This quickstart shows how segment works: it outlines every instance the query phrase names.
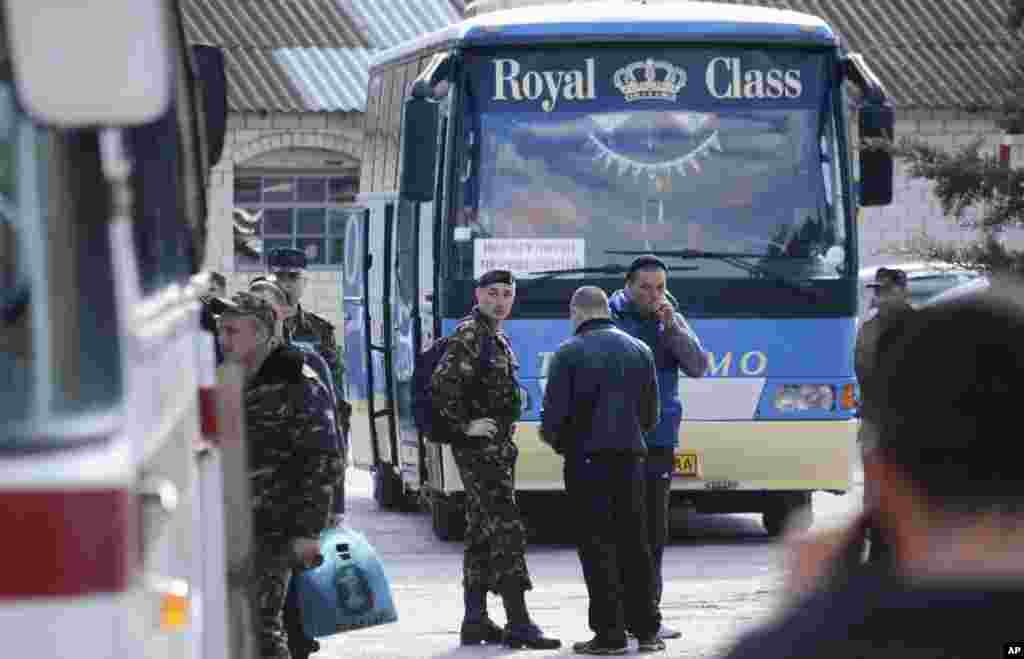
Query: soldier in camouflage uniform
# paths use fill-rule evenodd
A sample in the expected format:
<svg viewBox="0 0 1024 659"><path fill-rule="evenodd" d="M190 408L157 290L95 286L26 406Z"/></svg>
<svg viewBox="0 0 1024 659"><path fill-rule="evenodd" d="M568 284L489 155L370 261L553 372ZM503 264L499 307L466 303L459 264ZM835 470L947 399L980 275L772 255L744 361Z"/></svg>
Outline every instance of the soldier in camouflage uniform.
<svg viewBox="0 0 1024 659"><path fill-rule="evenodd" d="M333 325L319 316L303 309L300 303L305 290L307 261L304 251L293 248L277 248L268 253L268 268L271 273L270 277L288 296L292 309L289 316L283 320L283 332L286 342L305 344L314 348L325 360L332 375L339 435L341 440L343 468L347 465L347 444L351 406L344 398L343 380L344 368L338 352ZM343 515L345 510L344 471L338 488L340 493L335 506L337 514Z"/></svg>
<svg viewBox="0 0 1024 659"><path fill-rule="evenodd" d="M560 648L560 641L545 637L527 614L524 592L533 588L525 561L526 532L515 500L514 469L519 450L513 441L514 426L521 414L521 394L515 374L518 365L508 339L500 327L510 313L515 294L515 282L509 271L489 271L478 280L476 291L476 305L471 316L458 324L432 378L431 386L439 427L436 432L448 434L466 494L467 518L464 576L465 615L461 630L461 642L467 644L503 642L511 647ZM509 622L503 631L487 616L486 597L488 590L502 595ZM480 364L482 350L487 363Z"/></svg>
<svg viewBox="0 0 1024 659"><path fill-rule="evenodd" d="M253 514L253 546L251 558L250 593L260 655L263 659L290 659L287 635L281 618L293 567L315 565L319 557L318 536L327 526L332 507L333 490L340 473L333 401L314 371L304 361L302 352L274 341L276 314L267 302L248 293L239 293L229 301L222 300L220 323L225 360L242 365L247 376L243 392Z"/></svg>
<svg viewBox="0 0 1024 659"><path fill-rule="evenodd" d="M276 345L287 345L301 350L307 365L313 368L317 375L330 391L332 400L335 396L329 368L321 355L310 347L294 346L283 334L283 323L293 312L287 293L274 281L263 275L250 280L249 292L268 302L274 311L277 318L274 341ZM294 581L289 584L283 616L289 647L293 658L304 659L321 648L318 641L307 636L302 625L300 607ZM340 525L344 518L344 475L341 476L335 489L332 525ZM338 450L339 461L344 458L344 448L339 441Z"/></svg>
<svg viewBox="0 0 1024 659"><path fill-rule="evenodd" d="M861 392L861 401L870 401L876 388L875 373L879 366L876 362L880 340L888 333L898 329L908 321L915 311L910 304L905 270L883 268L877 269L874 281L866 286L874 290L874 302L876 306L866 317L858 330L855 346L854 362L855 372ZM869 527L866 534L868 541L868 559L873 562L884 562L890 559L891 547L884 541L876 528ZM877 432L869 420L872 415L861 406L857 443L862 448L875 444ZM870 508L873 494L870 487L865 487L863 494L865 507Z"/></svg>
<svg viewBox="0 0 1024 659"><path fill-rule="evenodd" d="M307 283L307 261L305 253L301 250L293 248L277 248L268 253L268 268L274 281L287 293L295 309L291 317L284 320L285 335L292 341L311 344L325 359L334 377L334 386L336 390L341 386L344 371L338 352L334 326L324 318L303 309L300 303Z"/></svg>

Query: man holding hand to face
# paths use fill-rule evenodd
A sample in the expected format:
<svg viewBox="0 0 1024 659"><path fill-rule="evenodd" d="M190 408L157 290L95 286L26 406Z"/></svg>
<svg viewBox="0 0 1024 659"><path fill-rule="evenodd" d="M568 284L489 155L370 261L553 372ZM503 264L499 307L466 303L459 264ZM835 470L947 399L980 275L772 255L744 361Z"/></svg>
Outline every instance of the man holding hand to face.
<svg viewBox="0 0 1024 659"><path fill-rule="evenodd" d="M708 365L707 356L696 334L678 311L667 289L667 266L655 256L646 255L634 260L627 273L624 287L612 295L610 305L612 318L620 329L646 344L653 353L658 379L661 416L656 429L644 437L647 446L646 489L647 525L655 575L655 602L660 607L663 586L662 573L662 559L668 535L668 519L674 448L678 445L682 413L679 391L680 371L693 378L703 377ZM679 638L681 633L663 626L658 634L661 639Z"/></svg>

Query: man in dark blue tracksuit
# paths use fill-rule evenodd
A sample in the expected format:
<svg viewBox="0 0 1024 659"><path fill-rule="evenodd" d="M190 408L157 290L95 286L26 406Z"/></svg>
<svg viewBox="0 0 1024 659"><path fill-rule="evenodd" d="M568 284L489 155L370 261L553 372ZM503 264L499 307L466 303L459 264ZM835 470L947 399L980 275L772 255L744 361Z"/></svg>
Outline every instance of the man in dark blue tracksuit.
<svg viewBox="0 0 1024 659"><path fill-rule="evenodd" d="M677 309L667 290L667 266L655 256L640 256L632 263L626 275L625 287L611 295L610 306L613 320L619 328L644 342L653 351L658 377L661 412L660 420L654 432L645 437L648 450L646 494L647 526L654 568L656 603L660 606L663 587L662 572L662 559L668 535L668 515L674 450L678 443L682 411L678 383L680 370L690 377L703 377L708 365L707 357L697 336ZM659 638L678 638L682 633L662 626Z"/></svg>
<svg viewBox="0 0 1024 659"><path fill-rule="evenodd" d="M637 637L641 653L665 650L665 643L659 638L660 616L654 595L654 577L646 527L644 486L646 481L644 436L657 427L659 408L657 375L651 350L639 340L616 328L609 316L607 295L599 288L588 286L576 290L569 309L576 330L574 336L561 344L549 366L542 414L541 439L564 457L564 478L589 600L589 624L595 635L592 640L573 644L575 653L600 655L623 654L627 649L626 631Z"/></svg>

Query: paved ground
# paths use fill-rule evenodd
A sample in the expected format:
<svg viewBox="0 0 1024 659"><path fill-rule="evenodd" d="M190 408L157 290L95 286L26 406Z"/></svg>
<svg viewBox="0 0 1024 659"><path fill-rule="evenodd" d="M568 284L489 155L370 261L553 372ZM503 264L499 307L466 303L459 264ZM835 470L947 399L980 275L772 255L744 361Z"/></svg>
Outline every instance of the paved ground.
<svg viewBox="0 0 1024 659"><path fill-rule="evenodd" d="M548 632L563 639L563 649L555 652L515 651L499 647L461 648L457 640L462 611L461 574L461 544L440 542L433 536L428 514L378 511L371 497L369 474L350 469L348 486L350 523L365 534L383 558L399 612L399 622L322 639L323 650L314 657L339 658L495 657L522 652L530 659L571 655L571 643L591 637L586 621L587 597L574 547L543 537L529 547L527 559L536 585L527 598L533 617ZM776 608L782 575L780 546L765 535L758 515L696 516L674 520L674 538L665 555L663 611L666 624L683 630L684 638L668 642L668 651L655 656L690 658L714 657L748 627L766 619ZM837 523L857 508L860 494L859 486L845 496L815 494L816 527ZM491 615L500 623L505 619L499 598L490 598Z"/></svg>

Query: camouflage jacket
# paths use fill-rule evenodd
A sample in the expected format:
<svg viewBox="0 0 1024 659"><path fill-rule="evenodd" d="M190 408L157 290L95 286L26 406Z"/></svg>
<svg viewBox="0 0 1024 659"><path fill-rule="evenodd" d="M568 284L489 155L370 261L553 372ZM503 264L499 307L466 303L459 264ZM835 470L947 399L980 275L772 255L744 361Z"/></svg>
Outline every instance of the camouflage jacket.
<svg viewBox="0 0 1024 659"><path fill-rule="evenodd" d="M285 337L288 342L306 343L315 348L327 363L334 380L333 387L339 398L343 379L344 368L339 358L337 344L333 325L321 317L305 310L299 305L296 312L292 317L285 320L283 324Z"/></svg>
<svg viewBox="0 0 1024 659"><path fill-rule="evenodd" d="M244 394L246 430L251 493L253 504L253 536L265 541L285 543L297 537L317 537L328 523L334 489L341 472L334 407L325 387L313 370L305 364L301 351L282 345L270 354L257 374L246 383Z"/></svg>
<svg viewBox="0 0 1024 659"><path fill-rule="evenodd" d="M872 394L874 389L872 379L875 370L877 354L881 337L888 331L897 327L907 319L908 315L913 313L914 309L909 305L905 305L883 312L879 310L862 322L857 334L854 358L855 373L861 392L862 403Z"/></svg>
<svg viewBox="0 0 1024 659"><path fill-rule="evenodd" d="M495 329L492 322L474 308L473 314L462 321L455 329L432 377L431 384L433 400L442 432L464 439L465 424L480 418L494 418L499 427L499 436L510 436L512 425L519 419L521 412L521 394L516 374L518 363L507 336L500 330ZM483 373L478 373L481 349L490 357ZM492 343L490 350L483 345L488 341Z"/></svg>

